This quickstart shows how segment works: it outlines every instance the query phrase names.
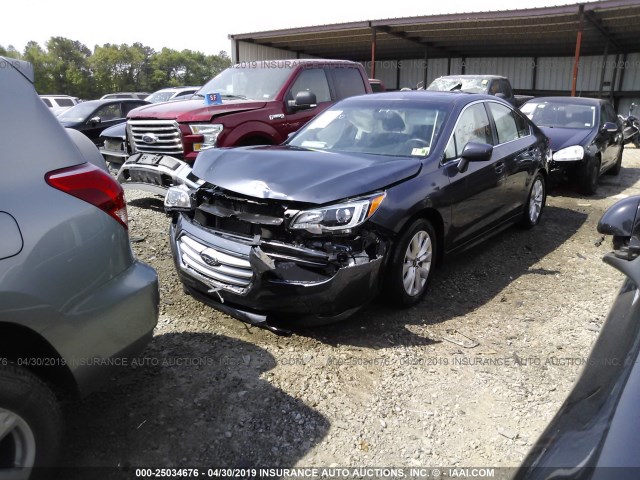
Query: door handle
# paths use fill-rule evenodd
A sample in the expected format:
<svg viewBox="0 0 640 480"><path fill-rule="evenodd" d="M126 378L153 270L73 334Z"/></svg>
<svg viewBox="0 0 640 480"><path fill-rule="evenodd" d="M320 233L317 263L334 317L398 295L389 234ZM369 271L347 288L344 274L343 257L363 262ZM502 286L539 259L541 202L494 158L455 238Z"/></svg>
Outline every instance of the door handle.
<svg viewBox="0 0 640 480"><path fill-rule="evenodd" d="M505 169L505 165L504 162L500 161L501 162L496 163L494 167L496 173L501 174L503 173Z"/></svg>

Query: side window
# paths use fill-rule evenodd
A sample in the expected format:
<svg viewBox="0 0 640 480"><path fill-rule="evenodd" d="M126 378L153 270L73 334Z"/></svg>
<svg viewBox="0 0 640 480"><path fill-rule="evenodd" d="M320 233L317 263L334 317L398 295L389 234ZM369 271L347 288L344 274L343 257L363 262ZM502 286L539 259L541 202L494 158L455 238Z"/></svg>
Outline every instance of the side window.
<svg viewBox="0 0 640 480"><path fill-rule="evenodd" d="M123 116L126 116L132 110L144 104L134 103L123 103L122 106Z"/></svg>
<svg viewBox="0 0 640 480"><path fill-rule="evenodd" d="M531 130L526 118L522 115L515 111L513 113L515 117L519 137L525 137L531 135Z"/></svg>
<svg viewBox="0 0 640 480"><path fill-rule="evenodd" d="M72 100L67 98L57 98L56 101L57 104L62 107L69 107L74 106L74 104Z"/></svg>
<svg viewBox="0 0 640 480"><path fill-rule="evenodd" d="M42 98L42 101L50 108L52 108L52 104L50 100L47 98Z"/></svg>
<svg viewBox="0 0 640 480"><path fill-rule="evenodd" d="M307 69L302 71L294 83L290 91L293 100L300 91L310 91L316 95L316 101L319 103L331 101L331 98L328 84L324 70L319 68L315 69Z"/></svg>
<svg viewBox="0 0 640 480"><path fill-rule="evenodd" d="M498 143L502 144L519 138L518 130L513 112L506 106L493 102L489 102L488 104L495 122L498 138Z"/></svg>
<svg viewBox="0 0 640 480"><path fill-rule="evenodd" d="M97 116L101 118L102 121L106 121L121 118L123 118L120 108L120 104L109 104L111 105L106 105L100 108L93 116L93 117Z"/></svg>
<svg viewBox="0 0 640 480"><path fill-rule="evenodd" d="M616 113L612 106L609 104L605 104L605 110L607 114L607 121L609 121L618 124L618 118Z"/></svg>
<svg viewBox="0 0 640 480"><path fill-rule="evenodd" d="M348 97L366 94L366 89L362 77L359 70L355 68L334 67L330 69L333 76L334 84L336 90L337 100L341 100Z"/></svg>
<svg viewBox="0 0 640 480"><path fill-rule="evenodd" d="M478 103L467 108L461 115L455 128L455 130L445 150L444 160L450 160L456 158L460 155L466 144L470 142L477 142L493 144L491 129L487 113L483 103Z"/></svg>

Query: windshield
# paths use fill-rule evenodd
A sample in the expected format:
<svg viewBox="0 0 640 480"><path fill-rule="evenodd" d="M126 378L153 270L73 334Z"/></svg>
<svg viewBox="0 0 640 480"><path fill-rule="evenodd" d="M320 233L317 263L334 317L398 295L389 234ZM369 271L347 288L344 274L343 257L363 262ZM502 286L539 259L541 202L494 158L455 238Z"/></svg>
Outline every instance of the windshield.
<svg viewBox="0 0 640 480"><path fill-rule="evenodd" d="M538 126L543 127L552 127L582 129L592 129L596 123L596 107L591 105L563 103L544 102L537 102L528 102L521 107L521 112L523 113Z"/></svg>
<svg viewBox="0 0 640 480"><path fill-rule="evenodd" d="M489 79L471 78L450 78L440 77L435 80L428 86L427 90L434 91L453 91L458 90L471 93L486 93L489 82Z"/></svg>
<svg viewBox="0 0 640 480"><path fill-rule="evenodd" d="M62 113L57 117L60 121L71 122L81 122L86 120L92 113L95 109L95 105L83 103L84 104L79 104L72 107Z"/></svg>
<svg viewBox="0 0 640 480"><path fill-rule="evenodd" d="M345 105L337 105L321 114L299 132L288 144L292 146L315 150L351 152L391 156L424 157L429 155L439 136L449 111L449 106L444 104L436 105L424 103L410 106L403 102L390 102L386 104L379 102L353 103Z"/></svg>
<svg viewBox="0 0 640 480"><path fill-rule="evenodd" d="M252 64L246 64L232 67L225 70L202 87L197 94L202 96L212 93L219 93L225 99L273 100L290 74L293 67L288 65L268 65L264 66Z"/></svg>
<svg viewBox="0 0 640 480"><path fill-rule="evenodd" d="M146 98L145 100L150 102L153 103L165 102L171 99L175 92L157 92L147 97Z"/></svg>

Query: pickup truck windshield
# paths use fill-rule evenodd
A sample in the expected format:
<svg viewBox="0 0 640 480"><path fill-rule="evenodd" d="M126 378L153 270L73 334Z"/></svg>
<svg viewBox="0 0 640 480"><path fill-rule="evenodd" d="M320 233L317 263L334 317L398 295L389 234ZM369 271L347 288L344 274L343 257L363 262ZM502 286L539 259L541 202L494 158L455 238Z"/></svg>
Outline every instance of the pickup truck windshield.
<svg viewBox="0 0 640 480"><path fill-rule="evenodd" d="M273 67L247 64L228 68L212 79L199 90L196 95L203 95L214 93L219 93L224 98L244 99L268 101L274 99L291 73L292 67L285 65L280 65Z"/></svg>
<svg viewBox="0 0 640 480"><path fill-rule="evenodd" d="M433 91L453 91L458 90L471 93L486 93L489 81L487 79L473 78L438 78L431 83L426 90Z"/></svg>
<svg viewBox="0 0 640 480"><path fill-rule="evenodd" d="M580 129L592 129L596 122L596 107L591 105L563 103L543 102L532 102L530 101L521 107L521 112L523 113L538 126L543 127L567 128Z"/></svg>
<svg viewBox="0 0 640 480"><path fill-rule="evenodd" d="M291 146L315 150L350 152L391 156L422 157L428 156L440 135L450 109L449 105L424 105L409 106L399 102L386 105L379 102L365 104L339 105L324 112L313 120L287 143Z"/></svg>

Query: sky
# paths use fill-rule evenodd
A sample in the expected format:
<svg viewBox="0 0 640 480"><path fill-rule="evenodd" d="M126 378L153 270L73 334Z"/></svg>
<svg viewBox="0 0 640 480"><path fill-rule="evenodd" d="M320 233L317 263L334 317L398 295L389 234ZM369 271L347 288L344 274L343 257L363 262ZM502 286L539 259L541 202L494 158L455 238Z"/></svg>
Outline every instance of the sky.
<svg viewBox="0 0 640 480"><path fill-rule="evenodd" d="M231 54L231 41L227 35L334 23L426 15L529 8L577 3L564 0L450 0L442 2L407 0L380 1L314 0L309 2L284 0L237 0L230 2L179 2L163 0L109 0L105 2L92 2L72 0L23 0L3 3L0 21L0 45L6 47L12 45L21 52L29 40L36 40L42 47L51 36L61 36L82 42L92 50L96 45L140 42L157 50L167 47L178 50L187 49L215 55L223 50Z"/></svg>

